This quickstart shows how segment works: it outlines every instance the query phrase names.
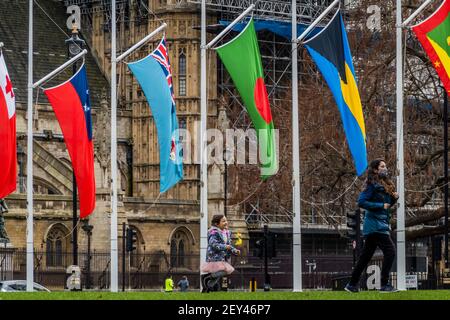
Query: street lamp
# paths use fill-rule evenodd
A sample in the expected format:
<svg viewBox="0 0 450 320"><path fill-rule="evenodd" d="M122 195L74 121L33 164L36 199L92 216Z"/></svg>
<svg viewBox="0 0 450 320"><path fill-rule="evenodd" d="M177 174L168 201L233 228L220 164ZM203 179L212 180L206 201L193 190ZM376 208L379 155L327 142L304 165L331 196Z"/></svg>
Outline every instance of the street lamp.
<svg viewBox="0 0 450 320"><path fill-rule="evenodd" d="M25 161L25 153L21 145L18 145L17 150L17 155L19 167L19 192L21 193L25 193L25 179L24 175Z"/></svg>
<svg viewBox="0 0 450 320"><path fill-rule="evenodd" d="M83 50L85 46L85 42L83 39L79 38L78 31L78 27L76 23L73 23L72 28L72 34L71 38L65 40L66 45L68 49L68 57L69 59L77 55ZM76 63L74 63L74 69L76 72Z"/></svg>
<svg viewBox="0 0 450 320"><path fill-rule="evenodd" d="M227 161L229 161L230 160L232 155L231 151L227 148L225 148L223 152L224 170L224 215L226 218L227 214L227 171Z"/></svg>
<svg viewBox="0 0 450 320"><path fill-rule="evenodd" d="M4 227L4 220L3 213L7 213L8 212L8 208L4 199L0 199L0 238L1 242L5 244L5 248L6 247L6 243L9 242L9 239L7 235L6 231Z"/></svg>
<svg viewBox="0 0 450 320"><path fill-rule="evenodd" d="M75 174L73 170L73 231L72 235L73 261L73 265L78 265L78 240L77 227L76 229L78 219L77 214L77 187ZM85 46L85 41L79 38L78 33L78 27L76 23L72 23L72 34L71 38L65 40L66 45L68 49L68 59L72 58L81 52ZM77 63L75 62L72 67L73 67L73 74L75 74L77 69Z"/></svg>
<svg viewBox="0 0 450 320"><path fill-rule="evenodd" d="M82 230L86 232L88 239L87 261L87 273L86 288L89 289L90 289L90 270L91 250L91 239L93 226L89 224L88 220L85 220L83 226L82 225Z"/></svg>

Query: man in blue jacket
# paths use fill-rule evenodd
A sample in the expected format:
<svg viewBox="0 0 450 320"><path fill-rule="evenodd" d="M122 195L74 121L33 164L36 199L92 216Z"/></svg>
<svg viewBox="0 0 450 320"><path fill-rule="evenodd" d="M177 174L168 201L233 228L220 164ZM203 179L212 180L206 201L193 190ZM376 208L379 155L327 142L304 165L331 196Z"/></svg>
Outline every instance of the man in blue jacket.
<svg viewBox="0 0 450 320"><path fill-rule="evenodd" d="M363 250L353 271L350 282L346 285L345 290L349 292L359 292L358 284L361 274L370 261L377 247L382 250L384 258L381 274L381 287L380 292L391 292L398 291L389 284L389 273L395 257L395 246L390 235L390 221L391 215L390 208L398 201L398 194L395 190L395 186L388 176L388 172L385 161L379 159L371 162L368 171L368 176L365 190L359 195L358 204L360 208L365 209L365 214L363 226L363 233L365 240Z"/></svg>

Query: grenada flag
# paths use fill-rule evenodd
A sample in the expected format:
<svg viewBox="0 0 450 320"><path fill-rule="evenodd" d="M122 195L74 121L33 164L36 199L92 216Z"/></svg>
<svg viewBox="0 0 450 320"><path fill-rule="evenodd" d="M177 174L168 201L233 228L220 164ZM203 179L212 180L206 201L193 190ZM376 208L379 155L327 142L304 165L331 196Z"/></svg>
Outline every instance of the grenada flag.
<svg viewBox="0 0 450 320"><path fill-rule="evenodd" d="M72 78L64 83L52 88L45 89L44 92L53 108L62 131L72 164L76 179L79 197L80 207L80 218L83 218L92 213L95 207L95 192L94 159L92 133L91 107L90 102L88 85L85 66L83 65Z"/></svg>
<svg viewBox="0 0 450 320"><path fill-rule="evenodd" d="M16 123L15 98L11 81L9 77L3 54L0 50L0 200L16 190L17 161L16 158Z"/></svg>
<svg viewBox="0 0 450 320"><path fill-rule="evenodd" d="M441 80L448 94L450 95L450 0L444 0L444 1L435 13L434 13L426 20L412 27L412 29L415 33L429 57Z"/></svg>
<svg viewBox="0 0 450 320"><path fill-rule="evenodd" d="M232 40L216 49L219 56L232 79L243 101L249 115L256 130L259 144L259 153L261 165L261 175L263 179L267 179L268 177L277 173L278 169L278 164L276 154L276 147L274 123L272 117L268 96L264 81L264 77L259 47L256 35L253 19L252 18L242 32Z"/></svg>

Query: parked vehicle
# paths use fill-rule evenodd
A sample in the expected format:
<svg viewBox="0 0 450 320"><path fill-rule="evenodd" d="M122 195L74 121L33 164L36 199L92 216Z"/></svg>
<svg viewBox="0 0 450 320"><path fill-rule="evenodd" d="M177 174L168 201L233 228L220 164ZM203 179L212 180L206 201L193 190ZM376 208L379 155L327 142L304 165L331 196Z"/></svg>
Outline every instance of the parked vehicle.
<svg viewBox="0 0 450 320"><path fill-rule="evenodd" d="M25 280L10 280L6 281L0 281L0 292L22 292L26 291L27 287L27 281ZM46 292L50 292L50 290L39 284L34 282L33 285L33 291Z"/></svg>

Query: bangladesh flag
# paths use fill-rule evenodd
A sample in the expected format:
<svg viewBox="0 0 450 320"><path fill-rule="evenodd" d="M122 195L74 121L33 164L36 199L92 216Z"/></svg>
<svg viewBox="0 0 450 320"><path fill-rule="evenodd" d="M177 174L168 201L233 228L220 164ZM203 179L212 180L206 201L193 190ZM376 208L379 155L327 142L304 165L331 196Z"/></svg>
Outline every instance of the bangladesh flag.
<svg viewBox="0 0 450 320"><path fill-rule="evenodd" d="M216 49L223 63L231 77L242 99L254 126L258 137L259 147L259 156L261 164L261 177L265 179L277 173L278 169L276 154L275 131L267 91L265 86L261 58L253 20L252 18L242 32L232 40Z"/></svg>
<svg viewBox="0 0 450 320"><path fill-rule="evenodd" d="M450 0L445 0L435 13L432 14L429 18L412 28L431 60L448 94L450 94L450 14Z"/></svg>

